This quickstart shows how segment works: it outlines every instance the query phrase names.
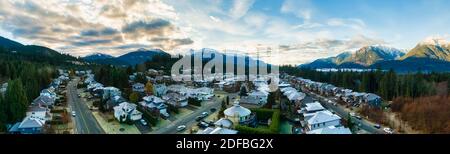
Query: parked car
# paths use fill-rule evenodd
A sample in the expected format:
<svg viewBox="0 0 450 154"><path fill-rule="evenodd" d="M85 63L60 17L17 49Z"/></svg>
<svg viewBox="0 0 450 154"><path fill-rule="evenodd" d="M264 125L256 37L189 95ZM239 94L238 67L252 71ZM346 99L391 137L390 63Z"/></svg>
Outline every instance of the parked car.
<svg viewBox="0 0 450 154"><path fill-rule="evenodd" d="M76 116L76 112L74 111L72 111L72 116L75 117Z"/></svg>
<svg viewBox="0 0 450 154"><path fill-rule="evenodd" d="M186 126L185 125L181 125L179 126L178 126L176 130L178 131L176 132L180 132L184 130L185 128L186 130Z"/></svg>
<svg viewBox="0 0 450 154"><path fill-rule="evenodd" d="M212 108L211 107L210 112L212 112L212 113L217 111L217 109L216 108Z"/></svg>
<svg viewBox="0 0 450 154"><path fill-rule="evenodd" d="M391 128L387 128L387 127L383 129L384 132L388 134L393 134L393 130Z"/></svg>
<svg viewBox="0 0 450 154"><path fill-rule="evenodd" d="M375 128L380 129L382 127L378 124L374 125Z"/></svg>
<svg viewBox="0 0 450 154"><path fill-rule="evenodd" d="M362 117L360 116L356 116L357 119L362 120Z"/></svg>
<svg viewBox="0 0 450 154"><path fill-rule="evenodd" d="M207 112L203 112L200 114L204 117L208 116L210 114Z"/></svg>
<svg viewBox="0 0 450 154"><path fill-rule="evenodd" d="M198 123L197 126L203 129L207 128L208 126L209 128L209 124L205 122L202 121Z"/></svg>
<svg viewBox="0 0 450 154"><path fill-rule="evenodd" d="M205 117L201 116L198 116L194 119L198 122L200 121Z"/></svg>
<svg viewBox="0 0 450 154"><path fill-rule="evenodd" d="M353 112L351 112L350 115L351 116L353 117L357 115Z"/></svg>
<svg viewBox="0 0 450 154"><path fill-rule="evenodd" d="M147 126L149 124L143 119L141 119L140 122L142 125Z"/></svg>

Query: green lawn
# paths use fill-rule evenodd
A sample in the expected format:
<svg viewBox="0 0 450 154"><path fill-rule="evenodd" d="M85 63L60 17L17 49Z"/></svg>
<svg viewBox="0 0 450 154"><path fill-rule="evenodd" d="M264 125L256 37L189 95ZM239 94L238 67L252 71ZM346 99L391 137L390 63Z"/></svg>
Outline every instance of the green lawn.
<svg viewBox="0 0 450 154"><path fill-rule="evenodd" d="M96 119L106 134L141 134L140 132L135 125L131 125L119 123L118 121L107 122L104 118L99 115L101 114L97 112L93 112L93 114ZM123 131L120 130L123 129Z"/></svg>
<svg viewBox="0 0 450 154"><path fill-rule="evenodd" d="M281 120L280 127L280 134L292 134L292 125L287 121L283 120L282 122Z"/></svg>

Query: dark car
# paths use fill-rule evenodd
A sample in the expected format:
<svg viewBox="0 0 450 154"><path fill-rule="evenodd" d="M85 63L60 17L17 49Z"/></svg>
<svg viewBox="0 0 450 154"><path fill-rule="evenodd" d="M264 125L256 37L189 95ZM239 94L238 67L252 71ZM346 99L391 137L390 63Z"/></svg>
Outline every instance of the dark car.
<svg viewBox="0 0 450 154"><path fill-rule="evenodd" d="M378 124L374 125L375 128L380 129L382 127Z"/></svg>
<svg viewBox="0 0 450 154"><path fill-rule="evenodd" d="M216 108L212 108L211 107L210 112L212 112L212 113L217 111L217 109Z"/></svg>
<svg viewBox="0 0 450 154"><path fill-rule="evenodd" d="M205 117L201 116L198 116L194 119L198 122L200 121Z"/></svg>

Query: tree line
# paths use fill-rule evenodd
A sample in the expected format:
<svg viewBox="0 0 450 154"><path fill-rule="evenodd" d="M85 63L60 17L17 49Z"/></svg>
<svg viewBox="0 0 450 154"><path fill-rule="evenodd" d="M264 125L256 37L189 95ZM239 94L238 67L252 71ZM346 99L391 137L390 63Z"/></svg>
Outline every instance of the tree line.
<svg viewBox="0 0 450 154"><path fill-rule="evenodd" d="M0 52L0 84L9 83L6 92L2 95L0 95L0 132L6 131L6 124L14 124L14 123L22 120L25 116L26 111L32 100L39 96L41 90L47 88L53 78L56 77L56 73L55 68L46 63L42 63L27 61L22 60L13 58L15 56L4 56L4 53Z"/></svg>

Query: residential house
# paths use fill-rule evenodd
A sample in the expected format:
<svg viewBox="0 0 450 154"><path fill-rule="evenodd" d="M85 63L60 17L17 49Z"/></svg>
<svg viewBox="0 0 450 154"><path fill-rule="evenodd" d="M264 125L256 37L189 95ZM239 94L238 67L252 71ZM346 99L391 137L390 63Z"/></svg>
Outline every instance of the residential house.
<svg viewBox="0 0 450 154"><path fill-rule="evenodd" d="M232 107L228 108L225 110L224 111L225 118L226 118L232 121L232 123L239 124L251 124L255 122L256 120L256 118L254 114L248 109L244 107L240 106L239 101L235 101L234 105Z"/></svg>
<svg viewBox="0 0 450 154"><path fill-rule="evenodd" d="M308 103L304 105L306 106L297 112L300 114L302 114L304 119L306 120L310 118L315 115L316 112L325 110L325 109L319 102L315 102L313 103Z"/></svg>
<svg viewBox="0 0 450 154"><path fill-rule="evenodd" d="M226 128L231 128L233 126L233 122L231 120L224 118L222 118L220 119L213 124L217 127Z"/></svg>
<svg viewBox="0 0 450 154"><path fill-rule="evenodd" d="M352 134L351 130L348 128L346 128L342 126L328 126L330 127L326 127L313 130L306 132L306 134Z"/></svg>
<svg viewBox="0 0 450 154"><path fill-rule="evenodd" d="M150 111L158 111L162 117L167 118L170 116L168 112L167 113L167 108L166 101L158 97L154 96L147 96L142 98L145 100L139 103L139 104L145 108Z"/></svg>
<svg viewBox="0 0 450 154"><path fill-rule="evenodd" d="M216 128L210 127L207 128L203 130L200 130L196 133L199 134L237 134L238 132L237 130L233 130L228 128L214 127Z"/></svg>
<svg viewBox="0 0 450 154"><path fill-rule="evenodd" d="M280 89L280 90L287 99L292 103L297 104L295 105L300 105L301 101L306 97L306 94L299 92L295 89L291 87L286 87L288 88L284 88Z"/></svg>
<svg viewBox="0 0 450 154"><path fill-rule="evenodd" d="M268 93L260 91L254 91L250 93L249 92L248 96L242 96L240 100L239 100L241 104L246 104L257 105L261 106L266 104L267 103Z"/></svg>
<svg viewBox="0 0 450 154"><path fill-rule="evenodd" d="M142 119L142 113L137 110L136 107L137 107L136 104L128 103L129 102L124 102L118 105L119 106L114 107L114 117L120 122L124 122L128 120L134 121Z"/></svg>
<svg viewBox="0 0 450 154"><path fill-rule="evenodd" d="M340 125L340 122L341 118L335 114L334 114L327 110L323 110L325 111L319 111L314 113L314 115L307 119L305 119L307 124L307 129L309 130L313 130L326 127L332 126L336 126Z"/></svg>
<svg viewBox="0 0 450 154"><path fill-rule="evenodd" d="M188 105L188 101L187 97L182 95L178 93L170 92L172 93L168 93L161 98L166 101L166 103L176 107L186 107Z"/></svg>
<svg viewBox="0 0 450 154"><path fill-rule="evenodd" d="M114 96L107 100L107 103L106 101L104 108L105 106L105 110L110 111L112 111L113 110L115 106L117 106L121 103L126 102L126 101L122 96L118 95Z"/></svg>
<svg viewBox="0 0 450 154"><path fill-rule="evenodd" d="M154 69L150 69L147 71L148 75L153 76L155 76L160 75L159 71L158 71Z"/></svg>
<svg viewBox="0 0 450 154"><path fill-rule="evenodd" d="M35 99L31 104L36 106L47 107L52 107L54 104L56 99L52 97L49 95L41 95Z"/></svg>
<svg viewBox="0 0 450 154"><path fill-rule="evenodd" d="M22 134L39 134L43 133L43 129L45 125L45 119L39 118L41 117L32 116L28 116L24 118L23 121L17 124L11 128L9 132L14 132Z"/></svg>
<svg viewBox="0 0 450 154"><path fill-rule="evenodd" d="M52 116L50 112L50 108L49 110L48 108L39 106L32 105L28 107L26 114L27 117L31 116L36 117L40 119L43 119L44 121L48 121L52 119Z"/></svg>
<svg viewBox="0 0 450 154"><path fill-rule="evenodd" d="M110 98L115 96L119 96L121 95L121 91L117 88L113 87L104 87L103 90L103 94L102 98L105 100L106 100Z"/></svg>
<svg viewBox="0 0 450 154"><path fill-rule="evenodd" d="M159 97L161 97L166 94L168 90L167 89L166 85L164 84L155 84L153 88L154 88L154 93L153 91L154 95L155 95Z"/></svg>
<svg viewBox="0 0 450 154"><path fill-rule="evenodd" d="M214 95L214 89L206 87L200 87L202 88L191 89L193 90L189 89L186 90L188 90L187 92L189 97L197 98L199 100L210 100Z"/></svg>
<svg viewBox="0 0 450 154"><path fill-rule="evenodd" d="M145 91L145 85L141 83L136 83L132 85L132 90L133 92L144 93Z"/></svg>
<svg viewBox="0 0 450 154"><path fill-rule="evenodd" d="M380 107L381 105L382 100L380 96L377 95L372 93L369 93L363 96L363 102L371 106Z"/></svg>
<svg viewBox="0 0 450 154"><path fill-rule="evenodd" d="M306 107L304 108L307 113L311 113L321 111L326 109L318 102L313 102L315 103L309 103L305 104Z"/></svg>

